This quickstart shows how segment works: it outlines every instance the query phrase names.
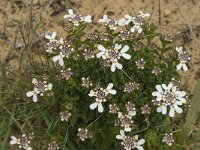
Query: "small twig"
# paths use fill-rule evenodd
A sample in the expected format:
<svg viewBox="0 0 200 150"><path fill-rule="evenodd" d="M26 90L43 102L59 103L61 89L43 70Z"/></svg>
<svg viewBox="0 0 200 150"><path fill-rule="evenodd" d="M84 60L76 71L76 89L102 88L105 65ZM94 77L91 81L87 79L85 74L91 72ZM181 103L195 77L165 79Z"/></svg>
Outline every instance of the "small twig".
<svg viewBox="0 0 200 150"><path fill-rule="evenodd" d="M104 113L102 114L92 122L85 128L87 128L91 126L93 124L104 115Z"/></svg>
<svg viewBox="0 0 200 150"><path fill-rule="evenodd" d="M179 3L181 2L178 0L176 0L176 4L178 7L180 11L181 15L185 21L191 33L194 38L195 41L199 43L200 43L196 38L196 37L191 26L188 22L187 18L182 14L184 14L181 8Z"/></svg>
<svg viewBox="0 0 200 150"><path fill-rule="evenodd" d="M158 0L159 6L159 25L161 25L161 7L160 0Z"/></svg>
<svg viewBox="0 0 200 150"><path fill-rule="evenodd" d="M133 133L134 134L135 134L148 130L148 129L150 126L149 120L147 119L144 121L147 123L147 127L143 129Z"/></svg>
<svg viewBox="0 0 200 150"><path fill-rule="evenodd" d="M124 74L132 81L133 81L129 75L122 69L121 69Z"/></svg>
<svg viewBox="0 0 200 150"><path fill-rule="evenodd" d="M11 113L5 106L3 106L5 110L6 110L16 123L20 129L22 132L23 130L19 123L18 122Z"/></svg>
<svg viewBox="0 0 200 150"><path fill-rule="evenodd" d="M53 1L54 0L51 0L47 6L42 14L43 17L45 13L50 6Z"/></svg>

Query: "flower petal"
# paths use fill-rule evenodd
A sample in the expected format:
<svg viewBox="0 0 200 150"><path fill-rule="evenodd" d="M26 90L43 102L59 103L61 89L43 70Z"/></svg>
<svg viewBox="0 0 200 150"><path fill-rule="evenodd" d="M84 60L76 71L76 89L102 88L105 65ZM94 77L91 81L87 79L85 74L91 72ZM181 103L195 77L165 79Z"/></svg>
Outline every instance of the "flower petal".
<svg viewBox="0 0 200 150"><path fill-rule="evenodd" d="M12 145L17 144L17 138L15 136L11 136L12 141L11 139L10 144Z"/></svg>
<svg viewBox="0 0 200 150"><path fill-rule="evenodd" d="M140 145L144 144L146 142L144 141L146 140L142 139L138 141L137 144Z"/></svg>
<svg viewBox="0 0 200 150"><path fill-rule="evenodd" d="M131 59L131 55L124 53L122 53L122 56L126 59Z"/></svg>
<svg viewBox="0 0 200 150"><path fill-rule="evenodd" d="M70 15L74 15L74 13L72 9L69 9L68 12Z"/></svg>
<svg viewBox="0 0 200 150"><path fill-rule="evenodd" d="M116 64L114 63L112 63L111 67L111 71L114 72L115 72L116 68Z"/></svg>
<svg viewBox="0 0 200 150"><path fill-rule="evenodd" d="M163 92L161 85L156 85L156 87L157 91L162 92Z"/></svg>
<svg viewBox="0 0 200 150"><path fill-rule="evenodd" d="M92 18L90 15L88 15L83 18L85 22L91 23L92 21L91 17Z"/></svg>
<svg viewBox="0 0 200 150"><path fill-rule="evenodd" d="M110 92L109 93L113 95L114 95L118 92L117 91L112 89L108 91Z"/></svg>
<svg viewBox="0 0 200 150"><path fill-rule="evenodd" d="M59 55L57 55L53 57L53 61L55 62L59 60L61 56Z"/></svg>
<svg viewBox="0 0 200 150"><path fill-rule="evenodd" d="M52 34L52 39L55 39L57 34L58 33L54 32Z"/></svg>
<svg viewBox="0 0 200 150"><path fill-rule="evenodd" d="M162 106L162 114L166 114L167 112L167 107L166 106Z"/></svg>
<svg viewBox="0 0 200 150"><path fill-rule="evenodd" d="M129 127L125 127L124 131L129 132L131 132L131 128Z"/></svg>
<svg viewBox="0 0 200 150"><path fill-rule="evenodd" d="M102 103L99 103L98 106L98 112L102 113L104 110L103 105L102 107Z"/></svg>
<svg viewBox="0 0 200 150"><path fill-rule="evenodd" d="M51 84L50 82L48 85L48 90L51 90L53 86L52 82Z"/></svg>
<svg viewBox="0 0 200 150"><path fill-rule="evenodd" d="M120 135L118 135L117 134L116 139L121 140L124 138Z"/></svg>
<svg viewBox="0 0 200 150"><path fill-rule="evenodd" d="M113 83L109 83L106 89L109 90L113 88Z"/></svg>
<svg viewBox="0 0 200 150"><path fill-rule="evenodd" d="M120 130L121 137L122 136L124 136L125 135L124 130Z"/></svg>
<svg viewBox="0 0 200 150"><path fill-rule="evenodd" d="M37 94L34 94L33 97L33 102L37 102L38 101Z"/></svg>
<svg viewBox="0 0 200 150"><path fill-rule="evenodd" d="M152 96L157 97L161 96L162 95L161 92L156 91L152 93Z"/></svg>
<svg viewBox="0 0 200 150"><path fill-rule="evenodd" d="M95 93L92 89L88 95L91 97L95 96Z"/></svg>
<svg viewBox="0 0 200 150"><path fill-rule="evenodd" d="M126 45L121 49L121 53L124 53L128 51L129 50L129 46L127 45Z"/></svg>
<svg viewBox="0 0 200 150"><path fill-rule="evenodd" d="M183 69L184 71L188 71L188 68L186 64L183 64Z"/></svg>
<svg viewBox="0 0 200 150"><path fill-rule="evenodd" d="M137 146L137 149L139 150L143 150L145 149L141 146Z"/></svg>
<svg viewBox="0 0 200 150"><path fill-rule="evenodd" d="M157 108L157 112L160 112L158 113L162 112L162 106L161 106Z"/></svg>
<svg viewBox="0 0 200 150"><path fill-rule="evenodd" d="M62 57L60 57L59 60L59 64L60 66L64 66L64 62Z"/></svg>
<svg viewBox="0 0 200 150"><path fill-rule="evenodd" d="M28 91L26 94L27 97L32 97L34 95L34 91Z"/></svg>
<svg viewBox="0 0 200 150"><path fill-rule="evenodd" d="M172 117L174 117L175 113L174 108L171 108L169 112L169 116Z"/></svg>
<svg viewBox="0 0 200 150"><path fill-rule="evenodd" d="M96 102L90 105L90 109L93 110L97 107L98 103Z"/></svg>
<svg viewBox="0 0 200 150"><path fill-rule="evenodd" d="M105 53L106 52L100 52L96 54L97 59L98 58L102 57Z"/></svg>
<svg viewBox="0 0 200 150"><path fill-rule="evenodd" d="M182 63L181 63L177 65L176 68L177 70L181 70L181 69L183 65Z"/></svg>
<svg viewBox="0 0 200 150"><path fill-rule="evenodd" d="M118 50L121 49L122 45L117 43L116 43L114 47L116 47L114 48Z"/></svg>
<svg viewBox="0 0 200 150"><path fill-rule="evenodd" d="M131 117L136 115L136 111L129 111L128 113L129 117L130 115Z"/></svg>
<svg viewBox="0 0 200 150"><path fill-rule="evenodd" d="M118 21L118 25L120 26L124 26L126 21L126 20L127 19L123 18L119 20Z"/></svg>
<svg viewBox="0 0 200 150"><path fill-rule="evenodd" d="M97 48L101 51L105 51L105 49L103 45L98 45L98 47Z"/></svg>
<svg viewBox="0 0 200 150"><path fill-rule="evenodd" d="M177 113L182 113L183 112L182 108L181 108L177 106L176 105L175 110Z"/></svg>
<svg viewBox="0 0 200 150"><path fill-rule="evenodd" d="M38 84L38 80L35 78L33 78L32 81L33 84L37 85Z"/></svg>
<svg viewBox="0 0 200 150"><path fill-rule="evenodd" d="M118 69L122 69L123 67L120 63L116 62L116 66Z"/></svg>

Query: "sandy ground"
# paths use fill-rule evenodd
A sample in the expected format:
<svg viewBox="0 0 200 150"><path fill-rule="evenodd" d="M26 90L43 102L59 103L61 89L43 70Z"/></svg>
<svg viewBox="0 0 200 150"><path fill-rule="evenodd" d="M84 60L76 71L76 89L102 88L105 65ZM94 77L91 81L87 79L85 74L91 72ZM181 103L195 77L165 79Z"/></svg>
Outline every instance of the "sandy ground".
<svg viewBox="0 0 200 150"><path fill-rule="evenodd" d="M118 19L127 14L135 15L140 11L147 12L151 14L150 22L154 23L162 33L167 34L169 33L173 38L175 45L184 45L184 46L191 57L190 68L189 72L180 72L183 80L182 83L183 87L191 94L193 93L196 81L200 78L200 49L199 51L200 39L199 35L200 33L200 0L33 0L33 20L37 21L40 15L44 17L44 29L47 31L57 31L59 36L64 36L65 34L63 27L63 16L68 8L72 8L78 13L85 15L89 14L94 16L94 21L97 22L104 14L108 14L112 18ZM16 46L20 46L23 41L20 32L20 28L24 31L27 26L29 21L30 3L31 0L0 0L0 43L1 47L0 52L0 60L7 64L7 68L11 71L18 69L18 62L21 51L21 49L17 49ZM37 34L42 34L39 30ZM16 38L16 44L13 46L15 40Z"/></svg>

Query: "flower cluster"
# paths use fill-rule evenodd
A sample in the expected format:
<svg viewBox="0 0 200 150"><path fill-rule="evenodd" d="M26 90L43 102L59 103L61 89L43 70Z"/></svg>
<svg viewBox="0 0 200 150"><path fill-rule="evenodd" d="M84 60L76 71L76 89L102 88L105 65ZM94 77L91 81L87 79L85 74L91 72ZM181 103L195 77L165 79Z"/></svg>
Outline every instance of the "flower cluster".
<svg viewBox="0 0 200 150"><path fill-rule="evenodd" d="M102 103L105 102L106 102L106 98L108 95L109 94L115 95L117 92L117 91L112 89L113 87L113 83L109 83L106 89L103 88L98 86L96 87L95 91L93 90L92 89L88 95L91 97L96 97L95 100L95 102L90 105L90 109L94 110L94 109L98 107L98 112L102 113L104 110Z"/></svg>
<svg viewBox="0 0 200 150"><path fill-rule="evenodd" d="M77 135L80 139L81 141L85 141L87 139L92 138L92 136L88 131L88 129L84 128L79 128L78 131Z"/></svg>
<svg viewBox="0 0 200 150"><path fill-rule="evenodd" d="M138 14L134 17L127 14L126 13L125 17L120 19L121 20L111 19L107 17L109 16L105 15L101 18L103 19L99 19L100 24L101 23L104 23L104 25L113 30L116 30L118 26L126 26L130 25L131 27L130 31L132 32L141 33L143 31L142 26L144 23L144 19L145 17L149 17L151 15L147 13L144 13L140 11L139 14Z"/></svg>
<svg viewBox="0 0 200 150"><path fill-rule="evenodd" d="M96 56L98 57L96 58L100 58L100 57L104 60L105 60L110 63L111 63L111 71L114 72L115 72L116 68L121 69L123 68L122 64L121 64L118 62L121 58L122 57L126 59L131 59L131 55L130 55L126 53L129 49L129 46L128 45L122 46L121 44L117 44L117 42L112 48L108 49L107 49L102 45L98 45L98 49L99 51Z"/></svg>
<svg viewBox="0 0 200 150"><path fill-rule="evenodd" d="M56 141L53 141L49 143L48 146L48 150L58 150L60 148L57 143Z"/></svg>
<svg viewBox="0 0 200 150"><path fill-rule="evenodd" d="M119 140L123 140L122 141L121 143L125 150L131 150L135 148L139 150L143 150L143 149L142 145L146 142L145 141L144 139L140 139L139 141L138 136L138 135L133 136L133 137L125 135L125 134L124 130L120 130L120 135L118 135L115 137Z"/></svg>
<svg viewBox="0 0 200 150"><path fill-rule="evenodd" d="M140 33L143 31L142 26L144 23L144 19L145 17L149 17L151 15L147 13L144 13L140 11L139 14L134 17L127 14L125 16L125 20L124 25L130 25L128 24L133 23L133 25L130 30L131 32L135 32Z"/></svg>
<svg viewBox="0 0 200 150"><path fill-rule="evenodd" d="M52 58L54 62L57 62L58 61L60 66L64 66L64 58L69 58L69 57L72 53L74 50L68 42L62 38L59 39L61 40L57 40L56 37L56 32L53 32L51 36L47 34L45 34L45 38L48 40L46 52L49 54L53 55L53 58Z"/></svg>
<svg viewBox="0 0 200 150"><path fill-rule="evenodd" d="M11 140L10 143L11 145L18 144L20 149L28 150L32 150L32 147L30 145L31 141L34 137L34 134L32 133L28 135L24 134L21 134L23 135L19 138L15 137L16 136L11 136Z"/></svg>
<svg viewBox="0 0 200 150"><path fill-rule="evenodd" d="M56 39L56 32L49 33L45 33L45 37L47 41L46 51L52 60L60 65L53 65L48 62L48 66L43 73L50 76L52 83L47 83L46 79L40 80L33 78L32 81L34 87L33 91L27 91L26 96L31 97L34 102L38 102L38 95L41 96L49 95L48 92L55 95L48 99L48 103L42 103L41 108L47 108L52 114L52 120L48 120L45 113L41 118L47 119L43 122L49 126L48 121L56 121L48 129L48 133L56 131L54 139L61 139L61 135L71 139L69 140L64 139L67 145L72 143L73 147L78 146L77 150L85 146L85 149L97 148L95 144L88 148L87 143L77 142L77 137L83 142L98 135L99 141L103 141L105 137L104 132L106 130L105 134L109 134L112 129L120 128L120 135L116 136L125 150L130 150L134 149L143 150L143 145L146 141L151 142L151 132L148 133L150 123L152 132L156 134L158 130L153 130L154 125L158 126L156 121L168 117L174 117L176 113L183 113L182 105L186 102L186 92L179 90L180 86L178 76L175 72L175 69L179 70L183 68L184 71L188 70L187 64L190 59L182 47L175 48L178 54L171 59L164 55L165 51L172 50L168 45L164 43L160 34L153 34L154 28L149 25L145 24L145 18L151 15L140 12L134 17L128 14L123 18L119 20L109 18L105 15L98 21L108 27L105 32L96 31L85 36L84 30L86 23L91 23L93 18L89 15L85 16L74 14L73 10L69 9L68 14L63 17L73 24L72 29L67 30L68 34L65 38ZM20 148L31 150L30 143L31 137L24 134L19 139L12 135L10 144L18 144ZM170 146L175 142L171 133L165 135L162 141ZM53 141L48 144L48 150L56 150L60 148L57 142ZM159 37L163 47L152 43L154 36ZM176 58L181 62L176 67ZM156 84L169 82L168 86L164 84L158 85ZM155 85L157 91L151 90ZM156 110L161 114L154 115ZM93 142L89 142L89 144L98 143L98 141ZM40 107L33 105L33 107L40 109ZM147 127L143 124L144 120L147 124ZM145 136L145 140L138 137ZM90 111L95 109L97 113ZM113 144L115 150L117 144ZM76 126L81 124L80 129ZM144 145L147 147L152 143ZM117 32L118 27L122 28ZM99 131L94 129L99 127ZM116 125L112 127L111 123ZM73 136L75 132L77 136ZM165 129L160 132L165 132ZM64 124L67 128L63 127ZM43 71L34 73L40 73Z"/></svg>
<svg viewBox="0 0 200 150"><path fill-rule="evenodd" d="M170 146L172 146L172 145L174 142L173 133L166 133L162 141Z"/></svg>
<svg viewBox="0 0 200 150"><path fill-rule="evenodd" d="M124 92L130 93L135 90L138 90L139 88L139 84L135 82L130 82L126 83L124 88Z"/></svg>
<svg viewBox="0 0 200 150"><path fill-rule="evenodd" d="M184 91L179 91L175 85L174 87L171 83L167 85L164 84L160 85L156 85L156 87L157 91L153 92L152 95L156 98L153 101L154 105L158 105L157 112L161 112L163 114L167 114L167 107L171 108L170 109L169 114L170 117L174 117L175 116L175 112L180 113L182 113L183 109L179 107L184 103L186 103L186 99L184 97L186 96L186 92Z"/></svg>
<svg viewBox="0 0 200 150"><path fill-rule="evenodd" d="M44 80L45 81L40 80L38 81L35 77L34 79L33 77L32 82L34 85L34 90L32 91L28 91L26 94L27 97L33 97L33 102L37 102L38 101L38 97L37 97L38 95L43 96L45 93L46 92L51 90L53 86L52 83L48 83Z"/></svg>
<svg viewBox="0 0 200 150"><path fill-rule="evenodd" d="M69 20L69 21L73 23L74 26L80 26L78 25L82 22L91 23L92 21L92 17L89 15L82 17L84 16L74 14L73 10L71 8L70 10L69 8L68 13L67 15L64 15L64 18Z"/></svg>
<svg viewBox="0 0 200 150"><path fill-rule="evenodd" d="M178 53L178 59L180 62L181 63L176 66L177 68L177 70L181 70L183 68L184 71L187 71L188 69L187 65L190 60L190 58L186 52L186 51L183 50L183 47L177 47L176 50Z"/></svg>
<svg viewBox="0 0 200 150"><path fill-rule="evenodd" d="M118 119L117 119L115 124L120 126L124 128L124 131L129 132L133 129L131 129L131 125L132 125L134 121L133 121L132 117L136 115L136 111L135 106L133 103L129 102L128 102L125 104L126 108L127 111L129 113L125 115L124 116L122 112L118 112Z"/></svg>
<svg viewBox="0 0 200 150"><path fill-rule="evenodd" d="M69 119L71 115L71 113L67 111L63 112L60 112L61 121L66 121L66 123Z"/></svg>

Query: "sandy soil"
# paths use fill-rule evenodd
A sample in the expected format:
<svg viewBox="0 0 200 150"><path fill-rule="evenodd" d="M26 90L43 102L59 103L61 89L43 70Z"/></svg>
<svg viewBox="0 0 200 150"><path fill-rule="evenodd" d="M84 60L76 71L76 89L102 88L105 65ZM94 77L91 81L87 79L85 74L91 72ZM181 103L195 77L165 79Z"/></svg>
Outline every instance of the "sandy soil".
<svg viewBox="0 0 200 150"><path fill-rule="evenodd" d="M200 17L199 13L200 9L200 0L33 0L33 20L37 21L41 15L44 17L44 27L45 31L57 31L59 36L64 36L65 34L63 27L63 16L66 12L66 9L71 8L83 15L94 15L94 20L97 22L99 18L101 18L103 14L108 14L112 18L119 19L128 13L133 15L140 11L147 12L151 14L150 22L154 23L162 33L167 34L169 33L173 38L175 45L184 45L184 46L191 57L190 68L189 72L180 72L183 80L182 83L183 87L191 94L193 93L196 81L200 78L200 52L199 48L200 42ZM21 52L21 48L17 49L23 42L20 32L20 27L24 31L27 27L29 21L30 3L31 0L0 0L0 43L1 47L0 52L0 60L7 64L7 68L11 71L13 71L19 67L17 63ZM39 30L37 34L43 34ZM16 38L16 43L14 46L13 44Z"/></svg>

